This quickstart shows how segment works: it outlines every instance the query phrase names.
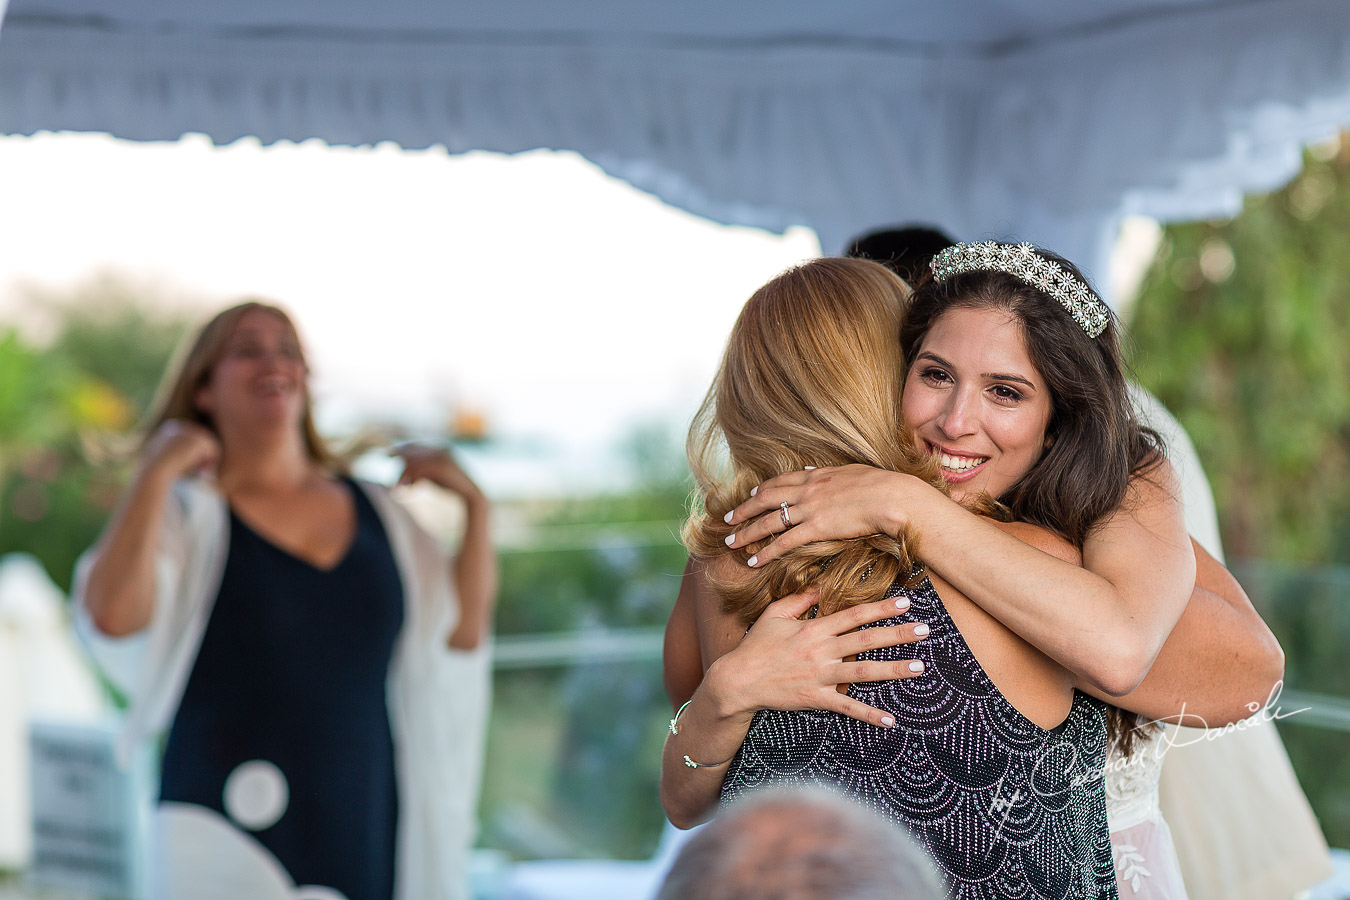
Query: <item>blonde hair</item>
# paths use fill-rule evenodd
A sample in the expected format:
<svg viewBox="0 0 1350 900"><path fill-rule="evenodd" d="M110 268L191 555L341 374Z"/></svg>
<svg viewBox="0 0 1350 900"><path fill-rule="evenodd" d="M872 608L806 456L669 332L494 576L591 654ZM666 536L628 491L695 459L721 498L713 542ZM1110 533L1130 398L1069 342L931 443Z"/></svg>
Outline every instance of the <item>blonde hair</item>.
<svg viewBox="0 0 1350 900"><path fill-rule="evenodd" d="M723 540L733 529L722 521L725 514L748 497L752 487L772 477L805 468L858 463L913 474L946 491L935 460L917 448L899 414L905 369L899 341L902 308L910 293L908 286L884 266L861 259L821 258L788 270L761 287L747 302L733 328L719 371L692 422L686 450L696 486L691 514L682 537L693 555L710 559L731 552L748 558L758 547L730 550ZM820 612L827 613L881 597L894 580L911 575L915 546L911 533L814 542L745 573L750 574L727 583L712 575L713 586L724 598L724 610L749 624L774 600L815 583L820 585Z"/></svg>
<svg viewBox="0 0 1350 900"><path fill-rule="evenodd" d="M215 367L224 356L228 342L242 318L250 312L261 311L279 318L295 338L307 372L308 367L294 322L286 312L277 306L258 299L248 299L218 313L180 346L159 387L144 433L146 441L165 421L176 419L194 422L220 435L210 416L199 408L196 399L197 392L208 383ZM306 389L301 427L306 453L310 460L330 470L339 471L344 468L319 434L314 424L309 395Z"/></svg>

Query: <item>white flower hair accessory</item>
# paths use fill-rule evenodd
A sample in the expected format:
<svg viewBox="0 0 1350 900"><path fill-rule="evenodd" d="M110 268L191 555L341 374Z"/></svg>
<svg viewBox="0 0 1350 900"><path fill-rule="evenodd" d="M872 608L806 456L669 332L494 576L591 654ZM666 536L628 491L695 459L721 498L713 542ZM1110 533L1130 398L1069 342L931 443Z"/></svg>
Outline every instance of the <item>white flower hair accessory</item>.
<svg viewBox="0 0 1350 900"><path fill-rule="evenodd" d="M1041 256L1030 243L1009 244L988 241L977 243L958 243L939 252L929 264L938 283L957 274L978 271L999 271L1012 275L1052 297L1064 307L1090 338L1095 338L1105 329L1110 319L1109 311L1101 299L1081 280L1053 261Z"/></svg>

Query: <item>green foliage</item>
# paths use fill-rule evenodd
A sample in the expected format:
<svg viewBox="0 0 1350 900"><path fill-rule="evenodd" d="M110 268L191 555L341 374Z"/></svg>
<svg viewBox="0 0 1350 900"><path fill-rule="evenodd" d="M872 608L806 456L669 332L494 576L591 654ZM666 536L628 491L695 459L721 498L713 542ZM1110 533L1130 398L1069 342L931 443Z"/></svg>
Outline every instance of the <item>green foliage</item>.
<svg viewBox="0 0 1350 900"><path fill-rule="evenodd" d="M56 364L67 366L110 388L128 404L133 423L148 410L169 358L188 329L188 318L150 309L132 299L112 301L105 299L96 303L63 304L59 333L46 351Z"/></svg>
<svg viewBox="0 0 1350 900"><path fill-rule="evenodd" d="M1289 689L1341 699L1338 707L1350 702L1350 669L1345 666L1344 646L1350 633L1350 604L1345 603L1350 587L1350 567L1293 565L1270 562L1234 564L1234 571L1272 629L1286 653L1285 682ZM1280 722L1280 732L1301 784L1332 847L1350 847L1350 754L1345 753L1350 740L1345 731L1314 727L1307 715L1293 714ZM1279 704L1286 712L1303 706L1285 699ZM1313 712L1324 712L1324 704L1313 701Z"/></svg>
<svg viewBox="0 0 1350 900"><path fill-rule="evenodd" d="M1140 378L1179 418L1192 436L1212 478L1226 545L1232 557L1298 560L1349 560L1350 482L1350 307L1344 292L1350 281L1350 255L1344 254L1344 236L1350 229L1350 140L1342 140L1340 152L1326 159L1309 155L1304 172L1287 187L1273 194L1248 198L1241 215L1230 221L1169 226L1137 305L1131 331L1137 348L1133 363Z"/></svg>
<svg viewBox="0 0 1350 900"><path fill-rule="evenodd" d="M490 758L526 756L508 768L490 764L484 789L485 834L492 844L527 855L646 857L652 852L664 821L657 798L663 726L670 714L661 681L659 660L585 663L561 669L500 673L489 748ZM686 554L677 539L688 492L683 467L667 468L668 457L652 452L660 444L647 436L636 439L630 449L640 472L648 461L662 460L641 489L627 493L570 499L530 510L534 537L531 546L503 550L497 629L499 635L560 631L596 634L610 629L663 627L678 589ZM515 747L512 736L528 734L532 745L526 753Z"/></svg>
<svg viewBox="0 0 1350 900"><path fill-rule="evenodd" d="M143 416L172 350L187 326L183 318L152 310L106 279L78 289L74 297L41 299L54 319L54 336L48 345L38 347L13 330L0 336L0 553L28 551L39 559L57 584L67 590L76 556L92 543L120 493L128 461L109 456L107 449L119 441L127 445L135 423Z"/></svg>
<svg viewBox="0 0 1350 900"><path fill-rule="evenodd" d="M60 435L63 430L62 414L67 405L64 391L60 385L59 373L33 348L27 345L16 331L10 330L0 335L0 471L8 469L25 449L41 444Z"/></svg>
<svg viewBox="0 0 1350 900"><path fill-rule="evenodd" d="M528 547L504 550L497 629L500 634L545 632L589 627L614 628L664 625L686 558L678 538L687 503L688 477L682 458L672 452L673 442L650 427L637 430L627 448L640 487L630 491L539 503L522 512L532 525Z"/></svg>
<svg viewBox="0 0 1350 900"><path fill-rule="evenodd" d="M484 835L491 844L522 855L649 857L665 822L658 801L661 747L670 710L664 692L658 658L632 661L597 661L561 668L499 672L483 802ZM664 428L644 427L635 431L626 448L641 488L619 494L574 498L534 507L526 512L534 537L524 546L503 550L498 635L560 631L596 635L610 629L663 627L679 586L686 555L678 539L689 492L688 474L678 444Z"/></svg>
<svg viewBox="0 0 1350 900"><path fill-rule="evenodd" d="M1344 235L1350 231L1350 137L1343 136L1335 153L1309 154L1299 178L1275 193L1248 198L1240 215L1230 221L1169 226L1138 302L1132 326L1138 377L1178 416L1194 440L1213 484L1227 553L1241 579L1279 639L1286 655L1286 682L1290 689L1350 699L1343 647L1350 636L1346 568L1308 563L1350 562L1350 305L1344 292L1350 281L1350 256L1344 252ZM1306 717L1292 716L1279 727L1303 787L1333 847L1350 845L1350 773L1345 732L1316 727Z"/></svg>

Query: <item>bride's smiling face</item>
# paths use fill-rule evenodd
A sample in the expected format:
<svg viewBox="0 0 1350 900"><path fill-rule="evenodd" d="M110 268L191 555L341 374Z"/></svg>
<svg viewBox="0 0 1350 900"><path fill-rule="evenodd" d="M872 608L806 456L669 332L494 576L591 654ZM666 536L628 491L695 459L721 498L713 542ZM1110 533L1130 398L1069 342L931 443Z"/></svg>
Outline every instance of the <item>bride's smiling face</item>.
<svg viewBox="0 0 1350 900"><path fill-rule="evenodd" d="M903 395L903 417L919 442L929 451L941 454L941 474L951 487L953 497L959 500L983 491L997 499L1017 483L1035 464L1046 447L1046 433L1052 411L1052 399L1048 388L1030 359L1019 323L1008 313L995 309L956 309L944 313L928 332L909 367Z"/></svg>

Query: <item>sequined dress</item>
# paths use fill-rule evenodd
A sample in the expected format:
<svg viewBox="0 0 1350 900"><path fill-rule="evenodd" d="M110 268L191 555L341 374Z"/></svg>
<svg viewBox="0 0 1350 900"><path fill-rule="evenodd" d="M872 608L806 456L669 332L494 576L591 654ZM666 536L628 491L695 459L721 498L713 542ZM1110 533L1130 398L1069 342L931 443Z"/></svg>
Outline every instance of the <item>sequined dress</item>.
<svg viewBox="0 0 1350 900"><path fill-rule="evenodd" d="M909 593L910 611L869 627L924 621L933 629L924 641L861 654L872 659L920 658L925 662L924 674L910 679L851 685L849 695L894 715L897 725L886 730L825 710L758 712L722 784L722 804L760 786L824 785L838 791L905 827L932 857L949 897L962 900L1090 898L1112 900L1117 897L1101 774L1108 746L1102 702L1076 692L1066 721L1049 732L1028 720L1003 697L976 659L927 578L911 588L893 584L888 597Z"/></svg>

